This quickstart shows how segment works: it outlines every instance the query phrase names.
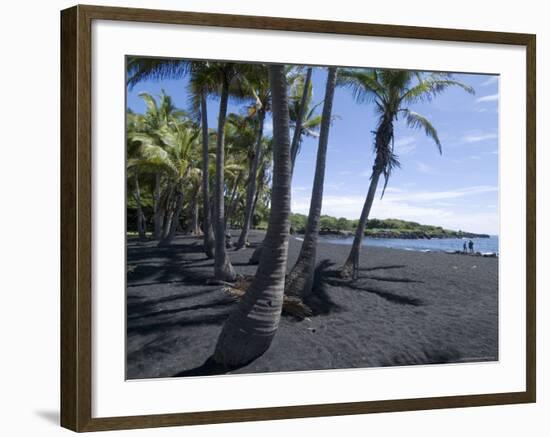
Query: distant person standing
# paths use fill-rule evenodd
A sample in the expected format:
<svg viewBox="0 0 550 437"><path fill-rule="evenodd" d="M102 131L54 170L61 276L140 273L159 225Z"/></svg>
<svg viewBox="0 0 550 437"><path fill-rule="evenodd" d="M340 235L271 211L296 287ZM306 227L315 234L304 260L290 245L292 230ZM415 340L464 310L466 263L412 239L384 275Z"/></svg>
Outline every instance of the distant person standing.
<svg viewBox="0 0 550 437"><path fill-rule="evenodd" d="M467 245L466 241L464 241L463 246L463 253L467 253Z"/></svg>
<svg viewBox="0 0 550 437"><path fill-rule="evenodd" d="M474 242L471 240L469 240L468 247L469 247L469 251L470 253L474 253Z"/></svg>

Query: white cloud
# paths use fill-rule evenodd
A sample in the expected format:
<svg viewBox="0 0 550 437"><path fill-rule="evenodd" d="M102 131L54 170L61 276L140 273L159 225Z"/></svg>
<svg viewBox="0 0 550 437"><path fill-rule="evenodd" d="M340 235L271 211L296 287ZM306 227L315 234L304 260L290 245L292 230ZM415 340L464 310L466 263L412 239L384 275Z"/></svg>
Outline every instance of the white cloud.
<svg viewBox="0 0 550 437"><path fill-rule="evenodd" d="M264 135L272 135L273 131L273 124L272 120L268 120L264 122L264 126L263 129Z"/></svg>
<svg viewBox="0 0 550 437"><path fill-rule="evenodd" d="M339 182L335 183L325 183L324 188L328 190L337 191L338 191L345 186L343 182Z"/></svg>
<svg viewBox="0 0 550 437"><path fill-rule="evenodd" d="M476 99L476 103L482 103L489 102L498 101L498 97L499 97L498 93L494 94L493 94L480 97Z"/></svg>
<svg viewBox="0 0 550 437"><path fill-rule="evenodd" d="M350 175L352 172L348 170L341 170L343 171L339 171L338 174L341 175Z"/></svg>
<svg viewBox="0 0 550 437"><path fill-rule="evenodd" d="M489 140L498 139L498 134L496 133L473 133L471 134L465 135L462 139L464 142L469 143L475 143L484 141Z"/></svg>
<svg viewBox="0 0 550 437"><path fill-rule="evenodd" d="M430 174L434 173L434 171L433 167L432 167L427 164L418 161L417 160L416 165L417 170L423 173Z"/></svg>
<svg viewBox="0 0 550 437"><path fill-rule="evenodd" d="M483 185L477 186L458 188L453 190L435 191L411 191L399 190L399 193L393 194L387 190L389 199L396 202L400 201L421 202L430 202L438 200L445 200L458 198L492 192L498 192L498 186Z"/></svg>
<svg viewBox="0 0 550 437"><path fill-rule="evenodd" d="M475 232L498 233L498 216L497 211L488 212L481 209L473 211L454 207L453 199L474 196L498 191L497 186L474 186L442 191L409 191L398 188L388 187L384 198L380 199L381 190L379 190L372 209L371 217L382 218L396 218L415 221L426 224L437 225L456 230L460 229ZM338 217L345 217L349 219L355 219L359 217L365 200L366 195L325 195L323 201L323 208L322 213ZM292 211L308 214L310 197L295 197L292 203Z"/></svg>
<svg viewBox="0 0 550 437"><path fill-rule="evenodd" d="M402 155L408 155L415 151L416 147L416 138L413 136L404 137L400 138L395 141L395 149L397 154L401 156Z"/></svg>
<svg viewBox="0 0 550 437"><path fill-rule="evenodd" d="M498 82L498 79L499 77L495 75L496 76L492 76L480 84L482 86L487 86Z"/></svg>

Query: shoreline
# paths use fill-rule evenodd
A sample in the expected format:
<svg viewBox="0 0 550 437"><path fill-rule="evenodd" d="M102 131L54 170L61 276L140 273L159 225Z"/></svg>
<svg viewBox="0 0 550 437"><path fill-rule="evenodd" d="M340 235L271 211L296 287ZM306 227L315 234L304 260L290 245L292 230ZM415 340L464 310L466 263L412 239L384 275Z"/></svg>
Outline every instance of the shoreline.
<svg viewBox="0 0 550 437"><path fill-rule="evenodd" d="M391 242L393 240L402 240L407 241L426 240L424 239L412 239L390 238L385 238L365 237L361 246L370 248L377 247L382 247L393 250L426 253L437 253L459 255L485 257L499 257L499 252L491 251L476 251L473 253L465 252L461 250L443 249L429 248L431 249L410 247L405 248L393 247L390 245L385 246L372 244L368 244L368 239L377 240L387 240ZM353 237L345 237L322 235L319 239L318 244L333 244L347 247L351 245L352 240L350 240L349 244L339 242L327 241L328 238L336 240L345 240ZM298 241L303 241L304 234L295 234L290 236ZM446 239L455 241L461 239L455 238L448 238ZM433 239L439 241L444 239Z"/></svg>
<svg viewBox="0 0 550 437"><path fill-rule="evenodd" d="M464 233L455 235L443 234L429 234L413 232L407 233L395 233L391 231L385 231L373 233L369 233L368 230L363 238L382 239L398 239L421 240L461 239L488 239L498 237L497 235L484 234ZM354 237L354 232L348 231L334 231L331 230L327 231L320 231L319 236L330 236L336 238L345 238ZM295 235L304 235L304 232L296 232Z"/></svg>

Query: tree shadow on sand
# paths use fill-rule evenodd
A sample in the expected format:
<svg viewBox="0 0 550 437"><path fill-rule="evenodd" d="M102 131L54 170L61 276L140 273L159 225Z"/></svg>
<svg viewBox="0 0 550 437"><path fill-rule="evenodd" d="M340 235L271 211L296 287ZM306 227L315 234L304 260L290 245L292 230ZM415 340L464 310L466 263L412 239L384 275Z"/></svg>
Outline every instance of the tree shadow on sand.
<svg viewBox="0 0 550 437"><path fill-rule="evenodd" d="M381 367L396 366L408 366L415 365L438 364L456 363L461 361L461 353L456 349L452 347L446 347L436 348L432 346L423 345L425 346L419 346L416 350L395 354L380 363Z"/></svg>
<svg viewBox="0 0 550 437"><path fill-rule="evenodd" d="M178 242L174 241L170 246L157 246L155 242L146 246L127 244L127 257L129 262L137 262L154 258L163 258L167 260L178 260L182 258L182 255L199 253L204 254L203 243L194 242L190 244L184 241L182 242Z"/></svg>
<svg viewBox="0 0 550 437"><path fill-rule="evenodd" d="M312 310L313 315L325 315L342 309L342 307L335 303L331 298L329 293L330 287L328 287L330 278L334 277L335 271L330 268L335 264L327 258L317 264L314 275L314 280L312 288L312 293L304 299L304 303Z"/></svg>
<svg viewBox="0 0 550 437"><path fill-rule="evenodd" d="M357 270L364 271L370 271L383 270L398 269L406 267L405 265L389 265L385 266L379 266L364 268L366 267L361 267Z"/></svg>
<svg viewBox="0 0 550 437"><path fill-rule="evenodd" d="M326 273L324 280L326 284L339 287L345 287L353 290L362 291L374 294L392 303L402 305L421 306L425 303L421 299L399 294L393 292L372 287L367 287L358 285L357 281L352 279L342 279L339 271L330 271ZM409 283L420 283L423 281L417 281L405 278L373 277L366 276L360 279L370 279L388 282ZM383 267L379 267L375 269L380 269Z"/></svg>
<svg viewBox="0 0 550 437"><path fill-rule="evenodd" d="M172 377L182 377L205 376L210 376L226 374L230 372L247 366L251 362L238 366L232 367L228 367L220 364L214 361L212 357L209 357L204 363L196 367L191 369L185 370L176 374L172 375Z"/></svg>
<svg viewBox="0 0 550 437"><path fill-rule="evenodd" d="M406 278L390 277L385 277L369 275L367 276L359 276L359 279L367 279L385 282L404 283L423 283L423 281L414 280Z"/></svg>
<svg viewBox="0 0 550 437"><path fill-rule="evenodd" d="M231 309L227 308L226 310L218 312L214 314L206 314L195 317L182 318L178 317L171 317L168 319L158 320L148 323L142 323L139 319L132 326L128 325L127 330L127 335L142 335L153 334L177 328L184 328L193 326L210 325L222 325L228 317ZM177 310L169 315L177 316ZM227 302L226 306L230 305L234 302ZM185 308L180 309L185 311Z"/></svg>
<svg viewBox="0 0 550 437"><path fill-rule="evenodd" d="M152 298L147 295L143 296L129 295L127 297L127 314L142 314L148 311L152 308L160 304L164 304L187 299L208 295L218 290L217 288L206 288L204 289L182 293L177 293L166 296L156 298Z"/></svg>
<svg viewBox="0 0 550 437"><path fill-rule="evenodd" d="M334 264L329 260L324 260L317 265L314 276L314 282L312 292L308 297L304 299L304 302L311 311L313 316L324 314L338 310L342 308L334 302L329 296L327 284L325 280L327 276L333 275L329 268ZM225 374L243 367L251 363L246 363L238 367L230 368L220 365L214 361L210 356L204 363L196 367L179 372L173 375L173 377L208 376ZM283 315L293 319L292 315L286 314L283 310Z"/></svg>
<svg viewBox="0 0 550 437"><path fill-rule="evenodd" d="M139 264L127 273L127 287L166 284L181 283L187 285L205 285L210 277L209 272L192 270L184 267L194 263L191 261L181 261L162 264Z"/></svg>

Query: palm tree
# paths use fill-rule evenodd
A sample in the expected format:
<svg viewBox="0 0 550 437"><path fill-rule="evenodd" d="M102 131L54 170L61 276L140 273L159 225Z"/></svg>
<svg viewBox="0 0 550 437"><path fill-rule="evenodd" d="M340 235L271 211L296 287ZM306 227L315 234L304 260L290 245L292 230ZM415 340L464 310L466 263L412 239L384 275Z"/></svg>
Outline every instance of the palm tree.
<svg viewBox="0 0 550 437"><path fill-rule="evenodd" d="M136 203L136 228L140 239L145 239L146 237L144 218L142 207L140 186L139 181L139 173L138 166L135 164L139 163L139 152L141 143L137 141L132 140L133 133L145 128L145 121L143 116L134 113L130 110L128 110L126 116L127 131L128 131L126 152L128 157L127 164L127 177L131 178L134 186L133 192L133 196Z"/></svg>
<svg viewBox="0 0 550 437"><path fill-rule="evenodd" d="M312 106L312 84L311 80L312 72L312 67L308 67L306 71L305 77L299 73L303 68L294 69L287 70L287 80L291 85L289 103L289 108L290 126L294 129L291 145L291 172L293 173L296 159L300 151L302 140L304 136L318 138L318 129L321 123L321 116L316 114L316 111L321 102ZM263 243L260 243L254 251L249 260L249 264L258 264L263 248Z"/></svg>
<svg viewBox="0 0 550 437"><path fill-rule="evenodd" d="M312 67L308 67L306 71L306 75L301 87L299 79L296 83L291 97L290 110L290 119L294 129L293 137L291 145L291 160L292 172L294 169L296 158L299 152L303 134L313 135L313 129L318 126L320 122L320 118L314 117L313 113L316 108L309 108L311 103L312 93L312 86L311 82L312 72Z"/></svg>
<svg viewBox="0 0 550 437"><path fill-rule="evenodd" d="M270 206L271 184L272 145L272 138L268 138L265 142L264 146L262 148L261 159L258 168L256 188L252 210L252 216L254 217L259 203L260 204L264 213Z"/></svg>
<svg viewBox="0 0 550 437"><path fill-rule="evenodd" d="M216 162L215 185L215 221L214 225L215 235L215 250L214 273L215 279L223 281L233 281L236 277L236 275L226 251L225 239L226 233L224 216L225 212L224 191L225 134L225 128L230 87L237 75L236 64L228 63L218 63L216 66L219 79L220 89L220 102L216 143Z"/></svg>
<svg viewBox="0 0 550 437"><path fill-rule="evenodd" d="M179 79L190 73L191 74L189 86L193 112L200 117L201 122L203 151L202 158L202 187L203 209L204 252L210 258L214 258L214 246L211 219L211 213L209 189L209 164L207 106L207 97L215 92L216 85L217 65L212 66L209 62L189 61L178 59L157 59L137 57L129 57L127 65L128 84L131 88L141 81L146 80ZM160 177L157 176L155 195L156 203L160 203ZM159 238L161 233L159 223L158 214L155 214L155 234Z"/></svg>
<svg viewBox="0 0 550 437"><path fill-rule="evenodd" d="M226 126L226 149L229 153L226 161L226 178L232 182L225 215L226 225L232 219L238 202L243 194L244 189L249 185L252 163L254 159L254 150L249 146L255 142L257 135L257 120L248 116L233 114L228 114ZM246 163L248 160L248 175L246 169Z"/></svg>
<svg viewBox="0 0 550 437"><path fill-rule="evenodd" d="M135 186L134 193L134 198L136 202L137 211L136 212L137 228L139 237L142 241L146 239L146 233L145 218L142 207L141 202L141 192L139 182L139 174L137 168L133 173L134 182Z"/></svg>
<svg viewBox="0 0 550 437"><path fill-rule="evenodd" d="M203 83L200 89L200 97L201 101L200 106L202 137L202 184L203 206L203 216L204 250L207 257L212 259L214 256L214 238L211 220L210 219L211 215L208 167L209 169L209 148L208 127L207 114L206 87Z"/></svg>
<svg viewBox="0 0 550 437"><path fill-rule="evenodd" d="M199 147L198 140L199 132L194 126L187 122L182 122L178 123L173 123L168 127L164 129L163 135L163 139L168 160L167 164L170 169L176 196L175 206L170 220L167 221L166 226L167 231L159 244L162 245L169 245L175 235L177 229L185 198L185 192L189 193L189 200L196 193L201 172L198 167L199 163L198 153Z"/></svg>
<svg viewBox="0 0 550 437"><path fill-rule="evenodd" d="M213 358L214 362L229 368L246 364L263 354L269 347L278 327L282 309L290 223L290 146L287 86L284 65L271 65L269 69L269 78L272 95L272 107L274 131L273 162L273 183L270 215L268 228L264 242L265 248L256 273L250 286L235 310L228 318L218 339Z"/></svg>
<svg viewBox="0 0 550 437"><path fill-rule="evenodd" d="M202 137L202 187L203 233L204 249L205 253L208 258L214 258L214 237L211 218L212 212L210 203L209 168L209 139L207 109L207 98L209 94L214 94L217 86L216 81L216 65L212 65L208 62L202 62L196 61L191 64L191 76L189 87L191 98L191 106L194 110L193 112L199 115L201 123Z"/></svg>
<svg viewBox="0 0 550 437"><path fill-rule="evenodd" d="M166 182L162 178L166 170L166 166L161 155L157 153L154 157L150 156L145 159L141 154L145 149L139 146L143 143L156 146L162 151L165 146L163 139L163 130L173 123L178 122L186 116L185 112L177 109L173 104L171 98L162 90L158 100L148 93L140 93L139 96L143 99L147 109L144 115L135 114L131 112L127 114L128 162L128 170L135 168L134 173L138 171L138 167L144 173L153 173L155 177L155 186L153 190L154 239L161 240L165 234L166 216L167 210L166 206L171 196L162 197L161 185ZM139 194L137 187L134 191L134 197ZM168 191L172 192L172 185Z"/></svg>
<svg viewBox="0 0 550 437"><path fill-rule="evenodd" d="M246 204L243 224L240 236L236 246L236 250L243 248L247 243L248 233L251 225L254 201L256 190L256 181L260 159L262 145L264 124L266 114L271 108L271 93L269 83L267 68L264 66L260 66L247 75L247 87L254 98L255 102L248 110L249 116L257 116L257 134L250 168L249 181L247 187Z"/></svg>
<svg viewBox="0 0 550 437"><path fill-rule="evenodd" d="M155 131L135 132L129 131L128 136L130 141L139 144L139 152L137 158L128 160L129 168L138 167L154 169L155 173L164 175L166 187L159 209L162 213L163 221L161 240L158 245L166 245L171 243L176 231L183 206L185 192L196 192L201 171L197 168L198 164L198 129L187 119L180 120L175 118Z"/></svg>
<svg viewBox="0 0 550 437"><path fill-rule="evenodd" d="M440 153L442 152L441 144L436 130L428 119L410 109L410 105L418 102L430 100L450 87L457 86L469 93L474 93L473 88L453 79L451 74L443 73L424 73L412 71L396 70L364 69L351 69L342 71L339 81L341 85L351 90L356 101L360 103L374 102L379 117L374 140L375 161L372 170L368 192L361 214L350 253L341 270L343 276L356 278L360 251L366 225L380 177L384 177L383 195L393 169L400 166L398 156L394 151L394 124L400 115L404 117L407 127L423 129L426 135L434 141Z"/></svg>
<svg viewBox="0 0 550 437"><path fill-rule="evenodd" d="M323 191L327 151L329 133L332 116L332 107L337 76L337 67L329 67L322 116L321 128L317 156L315 173L308 218L305 234L300 253L296 262L292 270L288 276L285 286L285 293L291 295L305 297L311 292L313 281L315 266L317 242L319 233L320 216L322 207Z"/></svg>
<svg viewBox="0 0 550 437"><path fill-rule="evenodd" d="M184 112L176 108L171 98L162 89L158 101L151 95L145 92L139 94L146 104L147 110L144 117L145 123L145 128L141 131L148 135L153 143L162 147L164 146L160 132L164 128L175 121L187 115ZM155 174L155 186L153 196L153 209L154 231L153 235L156 240L162 240L165 236L164 228L166 224L165 215L167 209L161 206L161 195L162 175L158 170Z"/></svg>
<svg viewBox="0 0 550 437"><path fill-rule="evenodd" d="M140 82L147 80L159 80L167 78L176 79L183 77L189 71L190 65L188 61L177 59L158 59L138 57L128 57L127 64L127 84L130 90ZM161 100L159 109L154 99L146 93L141 93L146 103L150 117L149 121L152 129L158 129L161 124L166 124L170 116L170 110L174 109L170 98L165 101ZM155 174L155 187L153 195L154 238L158 240L162 238L162 227L163 212L160 206L161 198L161 178L160 174Z"/></svg>

